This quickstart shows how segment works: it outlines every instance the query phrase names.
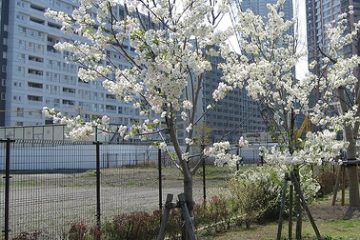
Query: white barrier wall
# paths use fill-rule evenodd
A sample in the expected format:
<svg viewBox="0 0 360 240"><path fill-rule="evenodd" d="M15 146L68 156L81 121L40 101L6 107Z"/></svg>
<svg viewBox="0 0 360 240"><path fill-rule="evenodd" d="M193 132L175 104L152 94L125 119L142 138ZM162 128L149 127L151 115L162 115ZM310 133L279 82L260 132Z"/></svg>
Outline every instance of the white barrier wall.
<svg viewBox="0 0 360 240"><path fill-rule="evenodd" d="M12 143L10 159L10 163L11 170L32 171L76 170L96 169L96 145L68 145L42 146L39 144L34 144L32 147L29 143L24 146L18 143ZM101 168L128 166L147 163L158 160L158 150L156 146L142 145L100 145L100 164ZM5 152L1 152L1 164L0 170L5 170Z"/></svg>

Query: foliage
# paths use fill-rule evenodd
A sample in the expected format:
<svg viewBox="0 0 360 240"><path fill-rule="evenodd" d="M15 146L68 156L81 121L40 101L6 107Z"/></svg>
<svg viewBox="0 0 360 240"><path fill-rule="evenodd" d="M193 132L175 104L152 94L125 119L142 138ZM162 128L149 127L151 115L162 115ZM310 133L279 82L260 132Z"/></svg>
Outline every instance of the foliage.
<svg viewBox="0 0 360 240"><path fill-rule="evenodd" d="M265 215L271 215L270 212L275 216L278 208L278 202L279 194L281 191L281 179L278 172L275 168L269 167L263 167L256 169L247 171L243 173L239 173L229 181L229 186L231 194L237 201L238 207L238 211L241 217L247 220L252 221L260 219Z"/></svg>
<svg viewBox="0 0 360 240"><path fill-rule="evenodd" d="M66 237L67 240L91 240L102 239L102 234L101 230L99 230L97 226L93 226L91 227L87 224L84 222L78 222L80 223L76 223L72 224Z"/></svg>
<svg viewBox="0 0 360 240"><path fill-rule="evenodd" d="M102 227L103 239L109 240L144 239L153 239L157 236L159 229L159 222L160 216L158 211L156 211L152 214L144 212L136 212L128 214L123 214L115 217L112 222L107 223Z"/></svg>
<svg viewBox="0 0 360 240"><path fill-rule="evenodd" d="M37 231L35 232L23 232L11 239L14 240L36 240L40 239L41 234L42 233Z"/></svg>
<svg viewBox="0 0 360 240"><path fill-rule="evenodd" d="M242 173L237 173L229 182L229 186L232 197L236 199L237 206L237 210L241 217L250 221L263 220L269 217L278 216L278 212L280 204L280 198L284 176L280 169L272 166L265 166L254 169L250 169ZM311 169L306 167L302 167L299 172L301 181L300 184L305 197L308 201L314 199L319 189L319 185L313 177Z"/></svg>

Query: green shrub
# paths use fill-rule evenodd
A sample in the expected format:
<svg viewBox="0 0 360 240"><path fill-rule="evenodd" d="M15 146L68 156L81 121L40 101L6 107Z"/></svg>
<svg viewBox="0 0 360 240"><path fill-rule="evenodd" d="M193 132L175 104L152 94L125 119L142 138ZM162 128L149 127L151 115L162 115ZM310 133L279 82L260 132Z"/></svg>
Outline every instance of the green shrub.
<svg viewBox="0 0 360 240"><path fill-rule="evenodd" d="M271 166L263 166L265 167L254 168L238 174L229 181L229 185L230 191L237 204L237 210L242 219L246 221L257 221L272 220L278 217L280 202L280 198L283 185L283 174L279 169ZM299 171L301 188L307 201L311 201L316 195L319 189L319 185L316 180L312 176L311 168L307 167L301 167Z"/></svg>
<svg viewBox="0 0 360 240"><path fill-rule="evenodd" d="M241 218L246 221L255 221L266 216L277 215L279 194L281 191L281 181L278 172L273 168L268 166L249 170L243 173L238 174L229 181L229 186L232 196L236 201L238 207L237 211Z"/></svg>

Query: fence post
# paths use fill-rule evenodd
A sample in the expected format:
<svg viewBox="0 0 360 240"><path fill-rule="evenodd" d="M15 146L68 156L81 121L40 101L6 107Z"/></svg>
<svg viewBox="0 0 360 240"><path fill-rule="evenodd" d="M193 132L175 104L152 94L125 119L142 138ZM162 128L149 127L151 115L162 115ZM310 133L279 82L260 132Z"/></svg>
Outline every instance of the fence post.
<svg viewBox="0 0 360 240"><path fill-rule="evenodd" d="M8 139L4 140L0 140L1 143L6 143L5 160L5 176L3 177L5 180L5 196L4 215L4 240L9 240L9 231L10 233L9 224L9 217L10 211L9 207L10 201L10 178L11 180L10 171L10 143L16 141Z"/></svg>
<svg viewBox="0 0 360 240"><path fill-rule="evenodd" d="M202 158L202 170L203 186L203 200L205 203L207 198L206 191L206 164L205 157L203 153L205 148L205 145L201 145L202 155L201 154Z"/></svg>
<svg viewBox="0 0 360 240"><path fill-rule="evenodd" d="M237 147L236 154L239 158L240 156L240 149L239 144ZM236 170L239 171L240 160L239 159L236 163Z"/></svg>
<svg viewBox="0 0 360 240"><path fill-rule="evenodd" d="M161 150L162 149L158 148L158 179L159 187L158 185L159 197L159 209L161 212L162 208L162 166L161 161L162 155ZM161 219L160 220L161 222Z"/></svg>
<svg viewBox="0 0 360 240"><path fill-rule="evenodd" d="M103 144L98 141L94 142L94 143L96 146L96 218L97 226L100 230L101 226L101 193L100 188L101 184L100 179L100 145Z"/></svg>

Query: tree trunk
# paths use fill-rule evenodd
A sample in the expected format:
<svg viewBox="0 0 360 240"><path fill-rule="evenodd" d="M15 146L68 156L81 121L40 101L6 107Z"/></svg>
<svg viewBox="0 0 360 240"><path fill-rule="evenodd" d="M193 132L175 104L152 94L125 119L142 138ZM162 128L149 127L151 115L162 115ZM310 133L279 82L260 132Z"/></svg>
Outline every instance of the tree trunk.
<svg viewBox="0 0 360 240"><path fill-rule="evenodd" d="M184 190L185 200L190 216L193 223L194 225L193 214L194 203L193 196L193 185L192 176L185 176L184 174L183 186L184 184ZM190 239L190 238L186 230L185 223L182 227L182 238L183 240L187 240Z"/></svg>
<svg viewBox="0 0 360 240"><path fill-rule="evenodd" d="M347 171L349 179L349 202L350 207L360 207L359 185L359 182L357 170L357 166L356 165L352 165L347 167ZM356 158L356 150L355 141L353 138L352 140L348 140L350 143L347 150L347 158L349 161L357 159Z"/></svg>
<svg viewBox="0 0 360 240"><path fill-rule="evenodd" d="M188 177L184 176L184 192L187 206L191 216L192 218L193 214L194 213L192 213L194 205L193 194L193 185L192 176Z"/></svg>

